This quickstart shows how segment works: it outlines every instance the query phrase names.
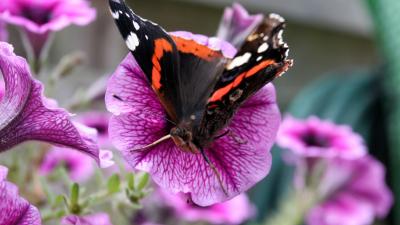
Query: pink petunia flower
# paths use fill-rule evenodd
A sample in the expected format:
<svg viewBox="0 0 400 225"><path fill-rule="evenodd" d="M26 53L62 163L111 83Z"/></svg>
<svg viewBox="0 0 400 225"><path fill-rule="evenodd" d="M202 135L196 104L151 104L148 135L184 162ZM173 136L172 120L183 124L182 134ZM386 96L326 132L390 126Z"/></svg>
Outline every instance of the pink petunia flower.
<svg viewBox="0 0 400 225"><path fill-rule="evenodd" d="M241 224L255 215L255 208L250 202L246 194L242 194L237 196L232 199L222 203L218 203L211 206L205 207L198 206L194 203L188 202L189 196L181 193L175 194L168 193L160 189L159 190L160 194L166 205L173 209L173 211L176 217L190 222L197 222L201 221L206 222L212 224L220 224L229 225Z"/></svg>
<svg viewBox="0 0 400 225"><path fill-rule="evenodd" d="M231 7L227 7L225 10L218 29L217 33L217 37L230 43L236 47L236 48L242 45L248 35L255 29L257 25L261 23L263 16L262 14L251 15L247 12L245 8L238 3L234 3Z"/></svg>
<svg viewBox="0 0 400 225"><path fill-rule="evenodd" d="M49 100L43 96L43 85L32 77L26 60L14 54L12 46L4 42L0 42L0 69L4 77L5 89L5 93L0 103L0 152L7 150L22 142L32 140L43 141L62 146L73 148L92 156L99 164L99 148L95 141L96 131L81 124L71 122L69 113L63 109L55 107L55 100Z"/></svg>
<svg viewBox="0 0 400 225"><path fill-rule="evenodd" d="M40 173L43 175L47 175L54 171L58 166L64 166L71 180L75 182L81 182L85 181L90 178L94 171L93 159L90 157L80 152L73 149L69 149L57 147L54 147L47 153L42 162L40 166Z"/></svg>
<svg viewBox="0 0 400 225"><path fill-rule="evenodd" d="M61 222L62 225L112 225L111 221L108 214L104 213L97 213L95 214L88 215L82 216L72 215L64 217Z"/></svg>
<svg viewBox="0 0 400 225"><path fill-rule="evenodd" d="M32 46L35 56L40 56L41 51L45 44L48 37L51 32L58 31L72 24L83 26L88 24L94 20L96 16L96 12L95 9L89 7L89 2L85 0L2 0L0 3L0 18L8 23L22 27Z"/></svg>
<svg viewBox="0 0 400 225"><path fill-rule="evenodd" d="M318 182L311 187L319 201L311 209L306 217L307 225L365 225L372 224L375 218L384 218L393 203L393 195L385 183L385 170L383 165L368 154L361 136L353 132L349 126L337 125L328 121L323 121L315 117L311 117L305 121L297 120L291 117L286 117L278 133L277 141L280 146L288 149L297 156L295 181L303 188L307 180L314 180L318 177Z"/></svg>
<svg viewBox="0 0 400 225"><path fill-rule="evenodd" d="M19 196L18 189L15 185L7 181L6 180L8 169L0 165L0 225L41 225L41 217L39 212L37 208L21 197Z"/></svg>
<svg viewBox="0 0 400 225"><path fill-rule="evenodd" d="M193 202L202 206L206 206L232 198L247 190L267 175L271 165L271 155L269 151L274 141L280 122L280 113L275 98L275 90L272 84L267 85L243 104L234 117L227 128L232 133L214 141L210 147L205 150L222 177L222 182L228 193L224 193L213 171L205 161L201 154L195 154L182 151L172 140L167 140L145 151L131 151L139 146L144 146L168 134L168 125L163 107L134 58L129 54L123 61L109 80L106 96L106 103L108 110L114 114L111 118L109 127L110 137L115 146L120 150L128 163L134 168L149 172L156 183L162 187L174 193L181 192L190 193ZM223 54L229 54L233 48L229 43L214 38L210 39L204 36L192 35L192 38L201 43L212 45L213 49L222 48ZM174 33L187 37L190 33ZM124 101L120 101L113 96L119 96ZM238 145L238 140L247 140Z"/></svg>
<svg viewBox="0 0 400 225"><path fill-rule="evenodd" d="M360 158L351 160L347 159L331 159L328 164L318 188L319 196L323 201L309 211L306 221L308 225L363 225L372 224L375 218L385 218L393 203L393 197L391 192L385 183L385 170L382 164L370 156L364 156Z"/></svg>
<svg viewBox="0 0 400 225"><path fill-rule="evenodd" d="M350 159L353 158L359 158L367 153L362 137L352 131L351 127L344 125L337 125L329 121L323 121L315 117L311 117L303 121L287 116L282 123L277 136L277 143L280 147L289 149L298 156L303 157L338 157Z"/></svg>

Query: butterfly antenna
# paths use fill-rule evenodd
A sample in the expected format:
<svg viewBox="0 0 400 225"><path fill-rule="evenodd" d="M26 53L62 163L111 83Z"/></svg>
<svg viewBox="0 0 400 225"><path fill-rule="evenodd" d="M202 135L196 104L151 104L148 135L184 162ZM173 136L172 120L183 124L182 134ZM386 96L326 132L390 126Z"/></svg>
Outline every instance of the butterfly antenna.
<svg viewBox="0 0 400 225"><path fill-rule="evenodd" d="M143 147L131 150L131 152L133 151L144 150L152 147L166 140L167 140L172 137L169 133L168 135L164 136L150 144Z"/></svg>
<svg viewBox="0 0 400 225"><path fill-rule="evenodd" d="M200 148L200 151L203 157L207 163L213 171L216 176L220 186L221 186L222 189L225 195L228 196L228 193L224 186L222 182L221 176L219 172L212 162L209 159L205 153L204 149L202 148Z"/></svg>

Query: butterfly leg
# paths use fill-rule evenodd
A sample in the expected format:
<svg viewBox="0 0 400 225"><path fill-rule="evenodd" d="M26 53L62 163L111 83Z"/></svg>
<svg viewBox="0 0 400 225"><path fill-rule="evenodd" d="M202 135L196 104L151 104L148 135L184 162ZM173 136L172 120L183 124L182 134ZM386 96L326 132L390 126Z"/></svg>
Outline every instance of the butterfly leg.
<svg viewBox="0 0 400 225"><path fill-rule="evenodd" d="M203 148L200 148L200 152L202 155L204 159L213 171L216 176L220 186L221 186L222 189L225 195L228 196L227 190L225 188L222 182L222 179L220 174L217 169L207 156Z"/></svg>
<svg viewBox="0 0 400 225"><path fill-rule="evenodd" d="M234 141L238 143L236 144L246 144L247 142L247 141L242 139L236 135L235 135L230 131L232 130L228 130L223 133L213 138L214 141L227 135L228 135L232 138L233 138Z"/></svg>
<svg viewBox="0 0 400 225"><path fill-rule="evenodd" d="M247 140L244 140L231 132L228 133L228 134L236 143L240 145L245 144L247 144Z"/></svg>

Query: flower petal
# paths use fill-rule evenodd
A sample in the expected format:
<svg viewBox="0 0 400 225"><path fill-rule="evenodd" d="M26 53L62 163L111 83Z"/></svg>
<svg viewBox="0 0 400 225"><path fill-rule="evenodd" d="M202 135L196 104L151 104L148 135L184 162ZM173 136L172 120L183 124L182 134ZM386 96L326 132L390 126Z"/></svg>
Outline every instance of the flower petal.
<svg viewBox="0 0 400 225"><path fill-rule="evenodd" d="M249 15L247 11L239 3L234 3L232 7L227 7L225 10L218 29L217 33L217 37L228 42L232 44L237 48L240 47L247 37L262 20L264 16L260 14L254 15Z"/></svg>
<svg viewBox="0 0 400 225"><path fill-rule="evenodd" d="M95 214L87 215L83 216L71 215L64 218L62 220L61 224L66 225L112 225L108 214L104 213L97 213Z"/></svg>
<svg viewBox="0 0 400 225"><path fill-rule="evenodd" d="M95 9L89 7L88 1L84 0L80 0L68 1L64 0L50 1L35 1L13 0L3 0L0 4L0 18L8 23L23 27L30 32L43 34L52 31L58 31L72 24L80 25L81 26L86 25L94 20L96 16L96 12ZM29 10L40 18L51 18L43 23L40 23L30 16L25 15L25 13L22 9Z"/></svg>
<svg viewBox="0 0 400 225"><path fill-rule="evenodd" d="M374 218L373 207L368 203L359 200L355 198L349 194L343 194L330 201L328 201L312 209L309 213L306 220L308 225L363 225L372 224Z"/></svg>
<svg viewBox="0 0 400 225"><path fill-rule="evenodd" d="M221 174L224 187L228 190L228 195L224 194L213 171L200 154L187 153L177 148L171 140L165 141L153 148L143 151L131 151L135 149L150 144L168 133L164 110L157 98L131 56L128 56L110 79L106 99L108 109L115 114L110 121L109 129L111 138L116 147L121 150L125 158L132 167L150 172L155 182L173 192L181 192L190 193L194 202L199 205L209 205L229 199L245 191L267 175L271 164L271 156L269 150L273 143L280 121L280 113L275 101L275 91L272 84L268 85L248 100L239 110L227 129L230 130L231 135L226 135L215 142L210 149L206 149L206 153ZM242 139L247 143L239 143Z"/></svg>
<svg viewBox="0 0 400 225"><path fill-rule="evenodd" d="M4 180L0 180L0 224L5 225L41 225L41 219L40 214L37 208L29 204L29 202L19 196L18 189L15 185ZM5 167L0 166L0 170L2 170L5 178L4 170L6 171Z"/></svg>
<svg viewBox="0 0 400 225"><path fill-rule="evenodd" d="M6 150L24 141L33 140L43 141L76 149L88 154L98 162L99 150L94 138L96 131L80 124L71 122L69 113L63 109L54 107L49 105L49 100L43 97L43 85L38 81L33 79L30 73L26 60L14 54L12 46L1 41L0 46L0 68L4 78L6 88L5 95L0 104L0 151Z"/></svg>

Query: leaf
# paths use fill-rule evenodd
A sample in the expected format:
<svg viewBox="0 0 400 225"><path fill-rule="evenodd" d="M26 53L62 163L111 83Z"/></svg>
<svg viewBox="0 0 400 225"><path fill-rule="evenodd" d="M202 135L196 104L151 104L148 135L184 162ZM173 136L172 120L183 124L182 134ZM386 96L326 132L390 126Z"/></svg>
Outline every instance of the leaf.
<svg viewBox="0 0 400 225"><path fill-rule="evenodd" d="M78 205L79 197L79 185L77 183L73 183L71 187L70 196L70 205L73 206Z"/></svg>
<svg viewBox="0 0 400 225"><path fill-rule="evenodd" d="M138 191L140 191L144 189L147 185L149 181L149 175L148 173L144 173L139 179L139 181L137 187Z"/></svg>
<svg viewBox="0 0 400 225"><path fill-rule="evenodd" d="M107 186L108 193L112 194L116 193L120 191L120 185L121 183L120 178L118 174L115 174L113 175L108 179Z"/></svg>

